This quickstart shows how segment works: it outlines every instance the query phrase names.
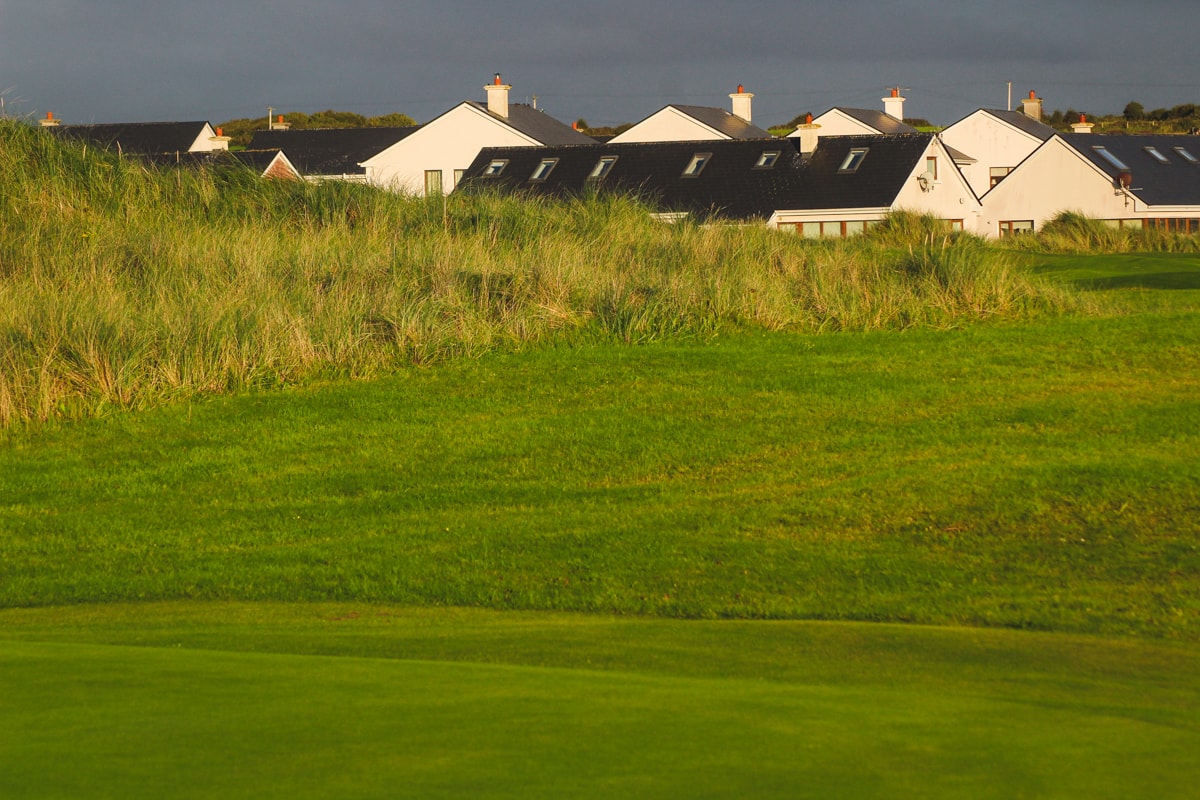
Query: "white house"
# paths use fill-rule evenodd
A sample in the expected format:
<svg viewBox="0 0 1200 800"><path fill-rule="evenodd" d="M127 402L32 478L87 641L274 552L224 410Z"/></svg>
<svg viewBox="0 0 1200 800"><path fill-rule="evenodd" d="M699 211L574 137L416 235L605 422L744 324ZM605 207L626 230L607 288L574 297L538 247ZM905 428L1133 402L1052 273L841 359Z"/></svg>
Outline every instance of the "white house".
<svg viewBox="0 0 1200 800"><path fill-rule="evenodd" d="M943 144L931 133L824 138L812 154L801 153L796 139L745 139L635 143L608 142L584 147L490 148L482 151L465 176L464 189L487 188L530 196L568 197L608 191L638 195L664 220L690 215L699 219L762 223L808 236L852 236L899 208L935 215L959 229L975 230L980 204Z"/></svg>
<svg viewBox="0 0 1200 800"><path fill-rule="evenodd" d="M170 154L199 153L227 150L231 139L205 121L62 125L49 113L41 128L54 135L81 141L116 152L148 156L159 156Z"/></svg>
<svg viewBox="0 0 1200 800"><path fill-rule="evenodd" d="M798 234L810 237L847 236L859 233L897 209L928 214L947 221L953 229L976 232L982 205L957 166L953 151L933 133L823 137L805 164L802 191L779 197L768 225L782 229L793 228Z"/></svg>
<svg viewBox="0 0 1200 800"><path fill-rule="evenodd" d="M963 173L976 193L981 197L1002 180L1029 155L1055 134L1054 129L1021 111L1010 111L991 109L979 109L941 131L942 140L948 145L971 156L974 162L962 164Z"/></svg>
<svg viewBox="0 0 1200 800"><path fill-rule="evenodd" d="M361 162L367 183L393 190L420 196L434 196L452 191L466 169L483 147L508 147L571 144L595 144L594 140L526 104L509 104L510 85L503 84L498 73L494 83L486 86L487 105L467 100L454 107L381 152Z"/></svg>
<svg viewBox="0 0 1200 800"><path fill-rule="evenodd" d="M752 124L752 101L754 94L745 91L743 86L739 85L736 92L729 95L732 102L732 113L721 108L673 104L668 105L608 141L615 144L684 141L714 141L740 139L758 139L773 138L771 133Z"/></svg>
<svg viewBox="0 0 1200 800"><path fill-rule="evenodd" d="M884 111L868 109L841 107L832 108L808 122L809 126L817 126L820 136L874 135L885 134L908 134L918 132L915 128L903 122L903 106L906 99L899 94L899 90L893 89L889 96L881 99L884 104ZM797 130L790 133L789 137L804 137L805 126L800 126Z"/></svg>
<svg viewBox="0 0 1200 800"><path fill-rule="evenodd" d="M1055 135L1046 141L982 198L983 206L980 233L990 236L1003 236L1037 230L1062 211L1073 211L1120 226L1151 227L1186 233L1200 232L1200 136L1095 135L1075 133Z"/></svg>

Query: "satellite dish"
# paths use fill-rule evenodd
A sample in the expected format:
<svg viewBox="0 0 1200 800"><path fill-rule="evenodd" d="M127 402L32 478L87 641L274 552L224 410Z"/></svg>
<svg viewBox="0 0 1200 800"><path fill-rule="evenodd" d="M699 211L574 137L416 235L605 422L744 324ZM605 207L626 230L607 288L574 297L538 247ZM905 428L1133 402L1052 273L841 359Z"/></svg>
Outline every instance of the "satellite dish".
<svg viewBox="0 0 1200 800"><path fill-rule="evenodd" d="M935 180L934 175L930 172L926 172L918 177L918 182L922 191L924 192L928 192L932 190L935 184Z"/></svg>

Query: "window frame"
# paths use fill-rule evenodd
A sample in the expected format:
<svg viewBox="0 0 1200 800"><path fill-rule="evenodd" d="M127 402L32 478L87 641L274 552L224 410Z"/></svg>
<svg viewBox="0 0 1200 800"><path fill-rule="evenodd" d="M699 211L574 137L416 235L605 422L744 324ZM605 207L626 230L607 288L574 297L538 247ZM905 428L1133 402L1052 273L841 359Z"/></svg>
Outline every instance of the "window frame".
<svg viewBox="0 0 1200 800"><path fill-rule="evenodd" d="M867 147L863 148L851 148L847 154L837 172L840 174L849 174L856 173L861 166L869 152L870 148Z"/></svg>
<svg viewBox="0 0 1200 800"><path fill-rule="evenodd" d="M528 180L531 182L542 182L546 180L553 171L559 162L559 158L545 158L541 159Z"/></svg>
<svg viewBox="0 0 1200 800"><path fill-rule="evenodd" d="M681 174L681 178L695 178L700 175L712 159L712 152L698 152L693 154L692 158Z"/></svg>
<svg viewBox="0 0 1200 800"><path fill-rule="evenodd" d="M1182 146L1174 146L1172 149L1186 161L1191 164L1200 164L1200 158L1198 158L1185 148Z"/></svg>
<svg viewBox="0 0 1200 800"><path fill-rule="evenodd" d="M1114 154L1105 147L1107 146L1099 145L1092 146L1092 151L1098 155L1110 165L1119 170L1124 171L1130 171L1130 168Z"/></svg>
<svg viewBox="0 0 1200 800"><path fill-rule="evenodd" d="M437 169L431 170L424 170L424 188L426 197L431 197L442 196L445 194L444 185L444 175L442 170Z"/></svg>
<svg viewBox="0 0 1200 800"><path fill-rule="evenodd" d="M612 154L607 156L601 156L589 174L587 180L599 182L605 179L611 172L613 167L620 157Z"/></svg>
<svg viewBox="0 0 1200 800"><path fill-rule="evenodd" d="M1148 145L1143 147L1143 150L1153 158L1157 162L1161 164L1167 164L1171 163L1169 158L1155 147Z"/></svg>
<svg viewBox="0 0 1200 800"><path fill-rule="evenodd" d="M782 150L767 150L761 152L756 162L752 169L768 170L774 168L782 154Z"/></svg>
<svg viewBox="0 0 1200 800"><path fill-rule="evenodd" d="M494 159L483 169L482 177L487 178L493 178L498 177L502 174L509 163L509 159Z"/></svg>

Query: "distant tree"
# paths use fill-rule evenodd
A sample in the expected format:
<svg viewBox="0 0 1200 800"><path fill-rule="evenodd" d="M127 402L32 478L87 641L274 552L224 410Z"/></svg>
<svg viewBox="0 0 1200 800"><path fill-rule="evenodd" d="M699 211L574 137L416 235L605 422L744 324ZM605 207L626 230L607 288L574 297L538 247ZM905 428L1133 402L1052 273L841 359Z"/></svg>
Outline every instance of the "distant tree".
<svg viewBox="0 0 1200 800"><path fill-rule="evenodd" d="M1196 115L1198 109L1195 104L1184 104L1176 106L1171 109L1171 117L1181 119L1186 119Z"/></svg>
<svg viewBox="0 0 1200 800"><path fill-rule="evenodd" d="M582 131L586 131L590 127L587 122L584 118L578 118L574 124L575 128Z"/></svg>
<svg viewBox="0 0 1200 800"><path fill-rule="evenodd" d="M1061 127L1064 123L1064 113L1060 110L1056 109L1047 119L1047 124L1053 127Z"/></svg>
<svg viewBox="0 0 1200 800"><path fill-rule="evenodd" d="M396 112L373 117L371 117L367 120L367 127L412 127L417 125L416 121L408 115Z"/></svg>
<svg viewBox="0 0 1200 800"><path fill-rule="evenodd" d="M1123 113L1124 118L1129 121L1135 121L1145 119L1145 110L1142 104L1132 101L1125 106Z"/></svg>
<svg viewBox="0 0 1200 800"><path fill-rule="evenodd" d="M906 118L902 121L914 128L923 129L930 129L935 127L929 120L922 118Z"/></svg>

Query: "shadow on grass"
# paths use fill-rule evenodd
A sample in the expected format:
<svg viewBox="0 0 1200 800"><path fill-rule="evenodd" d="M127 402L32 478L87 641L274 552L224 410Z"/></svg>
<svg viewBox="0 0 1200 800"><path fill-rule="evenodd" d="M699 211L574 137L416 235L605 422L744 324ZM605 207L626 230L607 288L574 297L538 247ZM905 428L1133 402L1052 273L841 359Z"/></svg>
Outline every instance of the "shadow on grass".
<svg viewBox="0 0 1200 800"><path fill-rule="evenodd" d="M1076 287L1086 290L1107 290L1136 288L1166 290L1181 290L1200 289L1200 271L1177 271L1135 275L1122 275L1100 278L1077 279L1073 282Z"/></svg>

